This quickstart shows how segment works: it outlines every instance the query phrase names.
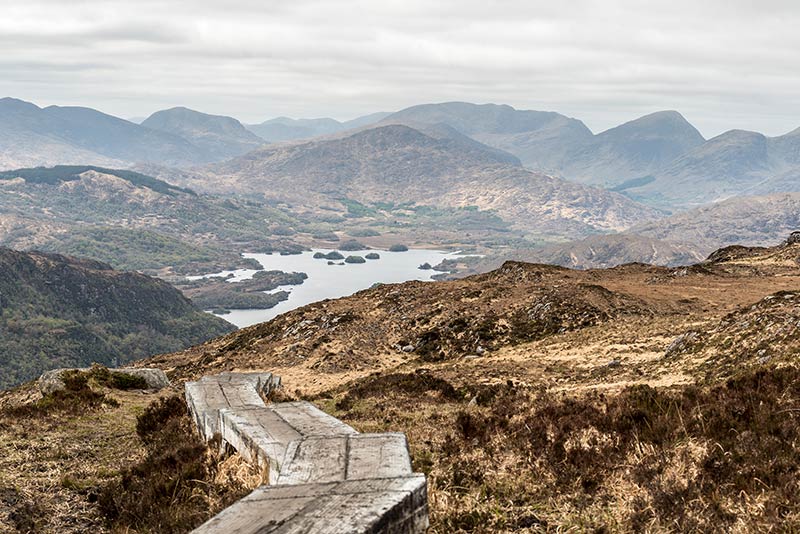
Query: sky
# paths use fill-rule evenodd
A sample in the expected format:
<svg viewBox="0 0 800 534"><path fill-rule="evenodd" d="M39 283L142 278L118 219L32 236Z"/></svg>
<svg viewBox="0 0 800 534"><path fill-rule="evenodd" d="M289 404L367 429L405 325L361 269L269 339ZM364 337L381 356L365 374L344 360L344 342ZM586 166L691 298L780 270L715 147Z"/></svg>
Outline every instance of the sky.
<svg viewBox="0 0 800 534"><path fill-rule="evenodd" d="M350 118L378 111L391 111L422 103L450 101L509 104L519 109L553 110L581 119L596 132L656 110L677 109L708 138L735 127L777 136L800 126L800 2L793 0L654 0L545 1L518 0L0 0L0 96L11 96L43 105L83 105L124 117L146 116L156 110L180 105L210 113L233 116L248 124L277 116Z"/></svg>

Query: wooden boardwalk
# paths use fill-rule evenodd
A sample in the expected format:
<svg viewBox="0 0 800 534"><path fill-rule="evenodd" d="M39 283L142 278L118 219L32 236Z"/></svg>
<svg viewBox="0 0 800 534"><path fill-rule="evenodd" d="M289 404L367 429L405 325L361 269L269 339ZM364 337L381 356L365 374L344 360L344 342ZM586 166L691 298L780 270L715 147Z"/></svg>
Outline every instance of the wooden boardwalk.
<svg viewBox="0 0 800 534"><path fill-rule="evenodd" d="M405 435L397 433L362 434L307 402L265 404L262 398L280 385L280 378L269 373L223 373L185 384L187 405L201 435L208 441L218 434L222 440L222 446L231 448L269 473L269 485L259 488L195 530L197 534L294 533L365 533L408 534L425 532L428 526L427 489L424 475L413 473Z"/></svg>

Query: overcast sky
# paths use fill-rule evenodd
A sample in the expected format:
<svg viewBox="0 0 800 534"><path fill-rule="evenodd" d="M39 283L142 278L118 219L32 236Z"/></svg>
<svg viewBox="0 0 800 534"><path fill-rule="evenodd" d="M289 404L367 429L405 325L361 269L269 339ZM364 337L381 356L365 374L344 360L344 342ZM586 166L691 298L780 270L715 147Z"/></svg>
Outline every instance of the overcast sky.
<svg viewBox="0 0 800 534"><path fill-rule="evenodd" d="M124 117L146 115L158 109L180 105L212 113L231 115L245 122L260 122L273 116L350 118L375 111L390 111L420 103L455 100L506 103L521 109L555 110L581 119L596 132L654 110L678 109L708 137L736 127L777 135L800 127L800 1L690 0L651 1L631 0L565 1L381 0L0 0L0 95L13 96L44 105L85 105Z"/></svg>

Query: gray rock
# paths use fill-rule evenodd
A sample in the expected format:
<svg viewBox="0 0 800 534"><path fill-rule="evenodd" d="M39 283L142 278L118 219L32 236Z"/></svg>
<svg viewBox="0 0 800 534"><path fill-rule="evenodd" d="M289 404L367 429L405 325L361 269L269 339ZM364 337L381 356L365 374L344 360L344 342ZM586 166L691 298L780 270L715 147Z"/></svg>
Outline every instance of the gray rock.
<svg viewBox="0 0 800 534"><path fill-rule="evenodd" d="M158 390L168 387L170 383L165 373L161 369L147 368L120 368L118 369L110 369L110 371L121 373L142 378L146 381L148 388ZM69 371L79 371L86 372L92 370L89 368L62 368L45 372L37 381L38 389L43 396L65 388L65 385L62 379L62 373Z"/></svg>
<svg viewBox="0 0 800 534"><path fill-rule="evenodd" d="M610 361L605 365L609 368L619 368L621 365L621 361L617 359L614 359Z"/></svg>
<svg viewBox="0 0 800 534"><path fill-rule="evenodd" d="M410 353L414 351L415 349L416 348L412 345L406 345L401 348L402 351L406 353Z"/></svg>

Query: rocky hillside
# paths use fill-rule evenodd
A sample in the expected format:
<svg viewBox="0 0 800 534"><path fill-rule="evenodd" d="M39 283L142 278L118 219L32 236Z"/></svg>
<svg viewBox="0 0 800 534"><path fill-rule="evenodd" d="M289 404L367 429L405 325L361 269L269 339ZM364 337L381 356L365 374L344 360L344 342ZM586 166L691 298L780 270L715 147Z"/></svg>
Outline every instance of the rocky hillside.
<svg viewBox="0 0 800 534"><path fill-rule="evenodd" d="M690 247L705 256L718 248L731 245L770 246L780 241L784 236L800 227L800 193L781 193L769 195L737 197L680 213L661 220L656 223L647 223L630 228L631 233Z"/></svg>
<svg viewBox="0 0 800 534"><path fill-rule="evenodd" d="M221 160L241 155L262 145L266 142L245 128L239 121L231 117L211 115L181 107L155 112L140 124L145 127L175 135L184 138L207 153L211 160Z"/></svg>
<svg viewBox="0 0 800 534"><path fill-rule="evenodd" d="M403 125L387 125L359 131L353 134L285 145L268 146L230 161L208 167L207 174L214 177L214 189L230 192L262 193L267 198L278 199L302 206L331 206L350 200L365 203L417 204L451 208L467 208L493 212L516 228L525 230L537 236L580 236L599 231L621 230L639 221L656 218L658 213L635 203L620 195L530 172L514 164L515 160L503 152L488 148L446 127L433 128L425 133ZM192 187L203 188L206 178L185 182Z"/></svg>
<svg viewBox="0 0 800 534"><path fill-rule="evenodd" d="M790 288L799 278L800 242L771 248L750 249L750 254L724 255L690 267L659 267L635 263L614 268L578 271L560 267L511 261L494 271L444 283L409 282L404 284L379 286L342 299L313 304L175 356L168 356L154 361L179 365L199 361L206 365L245 367L261 365L262 354L274 365L284 367L304 366L327 374L377 368L406 354L426 362L442 362L507 348L602 325L635 320L656 321L669 316L681 323L692 317L716 318L740 305L756 301L776 291ZM739 295L729 298L719 292L738 286Z"/></svg>
<svg viewBox="0 0 800 534"><path fill-rule="evenodd" d="M253 201L241 201L198 194L136 172L86 166L61 166L52 168L19 169L0 173L0 245L21 249L36 249L101 259L119 268L155 270L171 267L184 271L214 272L240 263L239 250L231 244L258 250L269 250L291 245L286 236L272 234L274 228L293 219L281 211Z"/></svg>
<svg viewBox="0 0 800 534"><path fill-rule="evenodd" d="M791 232L800 227L800 193L781 193L771 195L737 197L633 227L623 233L591 236L580 240L530 249L522 247L510 252L491 253L471 269L474 273L496 268L506 259L545 263L580 269L605 268L634 262L668 266L688 265L700 261L719 248L734 245L773 246Z"/></svg>
<svg viewBox="0 0 800 534"><path fill-rule="evenodd" d="M577 241L559 245L553 245L540 249L515 251L510 255L515 259L530 262L552 264L577 269L592 269L613 267L629 263L639 263L663 266L675 266L692 264L702 260L706 257L694 247L686 244L680 244L635 234L621 233L616 234L593 236ZM492 264L485 262L477 268ZM490 263L493 258L486 258Z"/></svg>
<svg viewBox="0 0 800 534"><path fill-rule="evenodd" d="M5 388L36 377L45 370L60 367L86 366L94 362L110 365L126 363L149 355L181 349L233 330L233 326L194 307L189 300L167 283L140 274L116 271L104 263L44 253L26 253L0 248L0 346L0 388Z"/></svg>

